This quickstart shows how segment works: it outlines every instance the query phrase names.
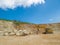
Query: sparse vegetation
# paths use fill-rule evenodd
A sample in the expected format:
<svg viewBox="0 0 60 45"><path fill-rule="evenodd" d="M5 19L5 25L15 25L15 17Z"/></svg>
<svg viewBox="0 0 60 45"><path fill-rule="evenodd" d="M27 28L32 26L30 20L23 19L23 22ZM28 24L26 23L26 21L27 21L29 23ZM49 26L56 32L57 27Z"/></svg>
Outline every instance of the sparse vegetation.
<svg viewBox="0 0 60 45"><path fill-rule="evenodd" d="M14 20L2 19L0 19L0 20L7 21L13 22L13 23L17 25L22 24L32 24L34 23L25 22Z"/></svg>
<svg viewBox="0 0 60 45"><path fill-rule="evenodd" d="M10 21L10 22L14 20L3 19L0 19L1 20L6 21Z"/></svg>

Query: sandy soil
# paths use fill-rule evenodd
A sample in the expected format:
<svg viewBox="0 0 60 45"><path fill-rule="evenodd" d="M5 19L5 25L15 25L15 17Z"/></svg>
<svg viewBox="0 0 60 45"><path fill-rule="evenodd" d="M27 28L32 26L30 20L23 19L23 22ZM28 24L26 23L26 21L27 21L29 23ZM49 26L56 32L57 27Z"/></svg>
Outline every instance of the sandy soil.
<svg viewBox="0 0 60 45"><path fill-rule="evenodd" d="M0 36L0 45L60 45L60 34L45 34L47 35L43 34L38 34L40 35L34 35L22 36Z"/></svg>

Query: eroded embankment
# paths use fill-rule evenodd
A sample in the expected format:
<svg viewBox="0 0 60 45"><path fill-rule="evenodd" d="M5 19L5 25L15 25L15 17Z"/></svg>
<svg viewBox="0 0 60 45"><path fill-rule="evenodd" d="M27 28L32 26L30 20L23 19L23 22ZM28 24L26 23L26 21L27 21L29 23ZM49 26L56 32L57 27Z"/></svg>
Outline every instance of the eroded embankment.
<svg viewBox="0 0 60 45"><path fill-rule="evenodd" d="M22 23L14 21L10 21L0 20L0 35L3 36L15 36L13 35L22 36L26 35L39 34L49 34L56 33L60 32L60 24L59 23L55 24L34 24Z"/></svg>

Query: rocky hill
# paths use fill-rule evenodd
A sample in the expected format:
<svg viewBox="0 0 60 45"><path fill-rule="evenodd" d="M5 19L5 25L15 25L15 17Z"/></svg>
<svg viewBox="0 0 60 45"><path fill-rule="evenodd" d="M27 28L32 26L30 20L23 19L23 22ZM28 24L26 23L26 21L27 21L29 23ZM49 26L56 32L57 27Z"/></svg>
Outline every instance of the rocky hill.
<svg viewBox="0 0 60 45"><path fill-rule="evenodd" d="M35 24L24 22L14 21L4 20L0 20L0 35L8 36L11 35L9 36L15 35L20 36L25 35L38 34L56 34L60 33L60 23L48 24Z"/></svg>

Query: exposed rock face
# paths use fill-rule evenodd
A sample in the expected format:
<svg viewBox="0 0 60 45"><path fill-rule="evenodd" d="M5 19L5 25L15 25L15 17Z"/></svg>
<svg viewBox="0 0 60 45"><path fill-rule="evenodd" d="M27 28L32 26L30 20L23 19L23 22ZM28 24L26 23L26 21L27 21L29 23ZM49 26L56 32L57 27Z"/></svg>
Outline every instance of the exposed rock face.
<svg viewBox="0 0 60 45"><path fill-rule="evenodd" d="M26 33L31 34L37 33L37 29L38 31L37 26L38 25L32 24L20 24L17 26L16 27L17 30L22 30Z"/></svg>
<svg viewBox="0 0 60 45"><path fill-rule="evenodd" d="M52 30L53 29L55 34L56 34L60 33L60 23L56 23L58 24L52 24L53 26Z"/></svg>
<svg viewBox="0 0 60 45"><path fill-rule="evenodd" d="M14 30L15 29L14 26L13 22L6 21L0 20L0 31L8 31L9 32Z"/></svg>
<svg viewBox="0 0 60 45"><path fill-rule="evenodd" d="M60 23L54 24L30 24L22 23L24 24L19 23L17 26L13 21L8 21L0 20L0 35L12 35L10 36L14 35L18 35L16 36L22 35L35 34L41 33L39 34L47 33L45 34L50 33L58 33L59 32L60 34Z"/></svg>
<svg viewBox="0 0 60 45"><path fill-rule="evenodd" d="M0 30L1 32L0 33L3 32L2 35L9 35L9 33L14 31L15 30L13 22L8 21L0 20Z"/></svg>

